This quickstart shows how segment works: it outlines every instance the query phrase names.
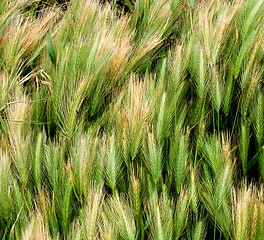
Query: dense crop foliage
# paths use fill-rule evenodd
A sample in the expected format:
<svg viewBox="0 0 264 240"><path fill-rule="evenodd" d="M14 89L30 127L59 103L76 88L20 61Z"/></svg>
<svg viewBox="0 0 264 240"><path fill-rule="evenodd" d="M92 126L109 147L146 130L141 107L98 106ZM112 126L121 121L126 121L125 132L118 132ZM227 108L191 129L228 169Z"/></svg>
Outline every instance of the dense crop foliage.
<svg viewBox="0 0 264 240"><path fill-rule="evenodd" d="M264 133L264 0L174 0L98 1L93 0L60 1L2 0L0 4L0 235L2 239L193 239L264 239Z"/></svg>

